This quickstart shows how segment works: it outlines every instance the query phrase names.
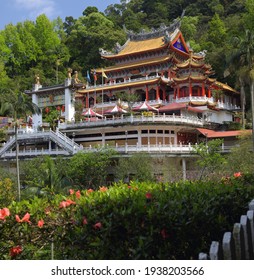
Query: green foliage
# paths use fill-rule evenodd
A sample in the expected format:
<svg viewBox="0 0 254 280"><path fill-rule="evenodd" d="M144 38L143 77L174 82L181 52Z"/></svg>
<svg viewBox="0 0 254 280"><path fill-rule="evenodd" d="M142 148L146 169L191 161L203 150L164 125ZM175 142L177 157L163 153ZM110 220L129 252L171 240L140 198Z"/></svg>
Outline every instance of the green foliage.
<svg viewBox="0 0 254 280"><path fill-rule="evenodd" d="M216 177L214 178L219 177L215 174L219 171L223 170L223 166L226 162L224 157L221 153L222 149L223 140L219 139L215 139L210 141L206 143L201 143L194 147L194 151L199 155L200 159L197 160L197 164L201 167L200 175L200 179L205 175L211 177L209 178L213 177L213 173Z"/></svg>
<svg viewBox="0 0 254 280"><path fill-rule="evenodd" d="M82 188L82 189L95 188L104 184L106 184L107 171L107 167L110 166L111 158L114 153L114 151L107 149L102 148L98 148L97 152L84 153L80 152L74 155L69 161L67 169L67 175L73 184Z"/></svg>
<svg viewBox="0 0 254 280"><path fill-rule="evenodd" d="M17 190L15 180L15 175L10 173L6 171L2 168L0 168L0 208L10 204L13 200L16 200L17 196Z"/></svg>
<svg viewBox="0 0 254 280"><path fill-rule="evenodd" d="M143 153L139 153L132 155L128 158L120 157L118 160L115 170L116 178L119 180L126 181L127 179L128 183L130 180L139 181L153 181L154 179L153 174L152 163L152 159L150 155Z"/></svg>
<svg viewBox="0 0 254 280"><path fill-rule="evenodd" d="M235 221L247 210L247 206L254 194L254 176L237 174L220 182L187 182L168 185L149 183L116 184L108 189L104 187L94 192L90 190L83 191L71 190L70 195L58 195L51 199L45 198L21 201L20 203L14 202L9 205L10 216L6 216L4 220L0 220L0 259L51 259L52 242L54 250L53 254L56 259L92 260L109 259L144 259L148 260L175 259L197 259L199 252L208 250L212 240L220 240L224 232L231 230ZM20 246L21 252L11 257L10 250L16 246Z"/></svg>
<svg viewBox="0 0 254 280"><path fill-rule="evenodd" d="M237 146L231 149L231 151L227 158L227 169L229 169L232 173L232 170L236 170L236 169L244 173L253 172L254 160L254 154L252 151L252 138L250 133L249 132L245 133L243 132L241 136L239 136L239 142Z"/></svg>
<svg viewBox="0 0 254 280"><path fill-rule="evenodd" d="M50 124L50 127L54 130L57 126L58 121L61 113L56 109L58 108L53 107L49 107L49 111L44 113L43 116L44 114L44 121Z"/></svg>
<svg viewBox="0 0 254 280"><path fill-rule="evenodd" d="M21 175L24 188L22 192L22 197L26 198L37 196L50 196L57 193L63 193L70 184L66 176L66 160L59 158L53 159L47 155L43 157L38 157L29 161L23 161L21 167Z"/></svg>

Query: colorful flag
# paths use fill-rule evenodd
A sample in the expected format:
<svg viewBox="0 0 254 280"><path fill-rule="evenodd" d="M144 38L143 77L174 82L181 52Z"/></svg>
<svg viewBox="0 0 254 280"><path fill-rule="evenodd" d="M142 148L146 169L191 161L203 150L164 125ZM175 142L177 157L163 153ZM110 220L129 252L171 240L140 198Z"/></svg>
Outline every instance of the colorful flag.
<svg viewBox="0 0 254 280"><path fill-rule="evenodd" d="M90 83L91 83L91 79L89 73L89 71L87 71L87 82Z"/></svg>
<svg viewBox="0 0 254 280"><path fill-rule="evenodd" d="M102 76L107 79L108 78L103 69L102 70Z"/></svg>
<svg viewBox="0 0 254 280"><path fill-rule="evenodd" d="M93 73L94 81L95 83L97 80L97 75L95 69Z"/></svg>

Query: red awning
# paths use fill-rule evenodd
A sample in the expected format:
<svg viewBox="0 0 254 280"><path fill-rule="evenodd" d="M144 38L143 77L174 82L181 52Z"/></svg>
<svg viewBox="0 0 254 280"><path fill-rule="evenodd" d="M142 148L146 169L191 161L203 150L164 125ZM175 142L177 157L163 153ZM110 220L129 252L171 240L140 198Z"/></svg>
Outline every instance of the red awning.
<svg viewBox="0 0 254 280"><path fill-rule="evenodd" d="M208 138L217 138L232 137L236 137L242 134L240 133L243 133L243 130L226 131L217 131L206 129L201 128L197 128L198 131L202 134Z"/></svg>
<svg viewBox="0 0 254 280"><path fill-rule="evenodd" d="M115 107L110 110L105 111L104 115L105 114L111 115L118 114L122 114L127 113L127 111L117 105L115 105Z"/></svg>
<svg viewBox="0 0 254 280"><path fill-rule="evenodd" d="M83 112L82 115L82 116L91 117L101 117L103 116L99 114L94 111L90 108L88 110Z"/></svg>
<svg viewBox="0 0 254 280"><path fill-rule="evenodd" d="M146 102L142 102L144 103L140 105L133 108L132 110L135 111L154 111L158 112L158 109L154 108L156 107L151 106L145 101Z"/></svg>
<svg viewBox="0 0 254 280"><path fill-rule="evenodd" d="M159 112L163 112L178 111L185 109L185 110L187 109L188 111L192 111L197 113L201 113L204 111L200 109L192 106L188 105L188 103L178 103L174 102L164 106L159 109Z"/></svg>

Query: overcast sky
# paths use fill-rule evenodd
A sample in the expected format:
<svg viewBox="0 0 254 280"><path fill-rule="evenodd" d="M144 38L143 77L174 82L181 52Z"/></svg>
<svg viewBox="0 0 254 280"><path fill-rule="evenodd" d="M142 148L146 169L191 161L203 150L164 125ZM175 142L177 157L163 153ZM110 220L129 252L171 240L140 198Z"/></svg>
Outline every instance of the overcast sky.
<svg viewBox="0 0 254 280"><path fill-rule="evenodd" d="M64 20L66 16L72 16L76 18L80 17L87 6L96 6L100 11L104 12L108 5L113 4L120 3L120 0L0 0L0 29L3 29L5 25L11 23L16 24L17 22L21 22L27 19L31 20L35 20L38 15L45 13L51 20L56 18L59 16Z"/></svg>

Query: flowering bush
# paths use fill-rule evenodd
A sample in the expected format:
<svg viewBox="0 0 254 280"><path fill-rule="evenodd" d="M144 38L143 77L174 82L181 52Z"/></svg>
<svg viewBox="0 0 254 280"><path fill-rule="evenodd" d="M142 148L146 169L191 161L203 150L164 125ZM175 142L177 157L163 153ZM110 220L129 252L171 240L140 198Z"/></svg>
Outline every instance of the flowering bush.
<svg viewBox="0 0 254 280"><path fill-rule="evenodd" d="M0 259L50 259L52 255L57 259L196 259L200 251L207 250L211 240L220 240L225 230L231 230L233 224L246 209L248 203L254 196L254 175L235 173L233 176L216 184L212 182L182 182L169 185L165 184L148 183L116 184L110 188L102 187L97 191L90 190L82 191L71 189L66 196L56 195L53 199L36 197L32 200L24 200L20 202L13 202L7 207L0 209Z"/></svg>

